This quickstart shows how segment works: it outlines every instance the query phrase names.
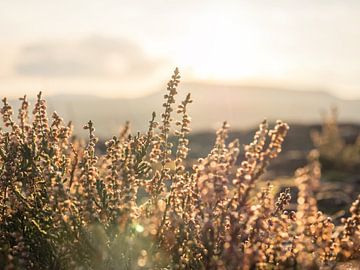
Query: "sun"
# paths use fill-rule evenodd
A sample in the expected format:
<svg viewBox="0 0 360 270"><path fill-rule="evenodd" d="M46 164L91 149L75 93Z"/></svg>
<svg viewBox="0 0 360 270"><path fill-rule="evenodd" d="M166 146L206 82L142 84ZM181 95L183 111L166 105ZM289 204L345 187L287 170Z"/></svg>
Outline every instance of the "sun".
<svg viewBox="0 0 360 270"><path fill-rule="evenodd" d="M214 19L213 15L203 16L203 17L186 36L182 41L178 50L180 53L174 56L174 61L183 67L190 70L193 76L198 79L205 80L219 80L224 81L239 80L260 77L267 72L277 72L278 67L275 65L270 66L266 64L266 57L263 49L262 38L262 34L256 25L249 26L247 25L242 26L233 22L230 18L223 17Z"/></svg>

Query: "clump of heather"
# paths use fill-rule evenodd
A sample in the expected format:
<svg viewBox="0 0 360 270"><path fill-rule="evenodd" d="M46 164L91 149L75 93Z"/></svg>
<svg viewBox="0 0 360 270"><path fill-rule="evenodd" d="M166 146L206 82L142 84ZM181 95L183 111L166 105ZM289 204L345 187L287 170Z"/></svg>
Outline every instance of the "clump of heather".
<svg viewBox="0 0 360 270"><path fill-rule="evenodd" d="M276 196L270 183L264 185L264 172L273 159L280 154L289 126L280 120L272 128L265 120L260 124L252 142L245 146L245 155L239 159L240 145L237 140L228 142L229 125L225 122L217 132L213 148L207 156L198 160L192 167L188 166L189 141L187 137L190 131L191 120L189 113L192 101L190 94L176 106L177 86L181 81L177 68L168 83L163 105L164 110L159 119L153 114L149 121L148 132L131 135L128 123L119 134L106 142L106 153L101 155L96 152L97 137L94 123L90 120L83 128L89 132L86 145L73 137L71 123L66 123L55 111L49 118L45 101L40 92L32 112L26 96L20 99L21 105L16 117L5 97L1 111L3 123L0 132L0 269L13 269L316 269L332 267L339 261L347 261L359 258L360 238L360 197L352 204L349 217L336 227L330 218L319 212L314 194L320 183L321 171L317 151L311 152L307 166L298 170L295 175L299 193L297 197L297 209L290 210L291 193L288 189ZM169 139L173 135L178 139L175 148Z"/></svg>

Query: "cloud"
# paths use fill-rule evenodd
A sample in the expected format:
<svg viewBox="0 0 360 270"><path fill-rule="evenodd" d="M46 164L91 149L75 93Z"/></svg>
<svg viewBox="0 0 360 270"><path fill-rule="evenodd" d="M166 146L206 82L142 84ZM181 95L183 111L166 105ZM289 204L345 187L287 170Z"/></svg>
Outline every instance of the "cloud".
<svg viewBox="0 0 360 270"><path fill-rule="evenodd" d="M54 78L55 77L101 77L105 78L109 77L124 78L134 78L144 76L148 76L154 73L164 65L165 61L150 56L145 53L142 48L135 43L126 39L117 39L96 36L75 41L50 42L46 43L33 44L26 46L21 49L15 69L18 76L33 76Z"/></svg>

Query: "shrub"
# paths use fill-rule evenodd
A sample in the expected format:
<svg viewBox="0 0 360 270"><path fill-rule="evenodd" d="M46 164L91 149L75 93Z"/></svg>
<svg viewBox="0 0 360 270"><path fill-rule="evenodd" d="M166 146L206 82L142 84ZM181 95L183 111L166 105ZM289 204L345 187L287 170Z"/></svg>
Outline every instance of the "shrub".
<svg viewBox="0 0 360 270"><path fill-rule="evenodd" d="M95 150L97 141L94 125L90 120L84 127L89 133L88 143L84 146L71 136L71 124L65 125L63 120L54 112L50 120L46 114L46 104L40 92L31 117L27 97L23 97L16 121L11 107L4 97L1 113L4 125L0 133L0 206L0 268L5 269L258 269L314 269L324 266L333 266L336 261L353 259L359 256L360 217L359 198L350 209L351 214L341 226L335 227L330 218L318 211L313 192L320 177L320 167L315 151L309 165L297 171L296 177L299 188L297 212L286 210L291 198L288 188L275 199L270 183L259 190L257 184L268 165L281 151L281 146L289 127L279 120L273 128L269 128L266 121L262 122L251 143L245 147L245 154L241 164L237 164L239 152L239 141L227 142L228 126L226 122L217 132L215 144L210 153L189 168L185 164L188 152L188 138L190 120L188 108L192 101L189 94L179 105L176 112L179 117L174 130L178 140L175 153L168 137L172 134L173 109L180 77L177 68L167 86L167 92L164 96L164 111L158 124L153 113L147 133L131 135L127 126L119 136L115 136L106 143L106 154L98 156ZM147 194L141 200L139 194Z"/></svg>
<svg viewBox="0 0 360 270"><path fill-rule="evenodd" d="M352 172L357 172L360 165L360 136L357 137L354 143L346 143L342 137L338 125L337 116L337 112L336 108L333 108L329 116L325 117L321 132L313 131L311 135L315 146L318 150L320 154L320 159L324 165L329 168L340 170L346 170Z"/></svg>

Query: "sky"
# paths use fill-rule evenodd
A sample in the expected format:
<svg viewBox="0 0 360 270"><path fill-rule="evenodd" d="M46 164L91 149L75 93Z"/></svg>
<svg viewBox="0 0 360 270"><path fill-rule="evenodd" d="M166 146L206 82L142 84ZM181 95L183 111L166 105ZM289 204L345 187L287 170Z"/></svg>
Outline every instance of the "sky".
<svg viewBox="0 0 360 270"><path fill-rule="evenodd" d="M174 68L179 67L184 81L199 81L241 85L276 86L283 88L307 90L323 90L345 99L360 99L360 1L345 0L279 0L275 1L267 0L232 1L190 0L175 1L171 0L107 0L97 1L68 0L56 1L36 0L28 1L13 0L0 2L0 95L5 96L35 95L40 89L47 94L89 94L110 97L135 97L162 90Z"/></svg>

